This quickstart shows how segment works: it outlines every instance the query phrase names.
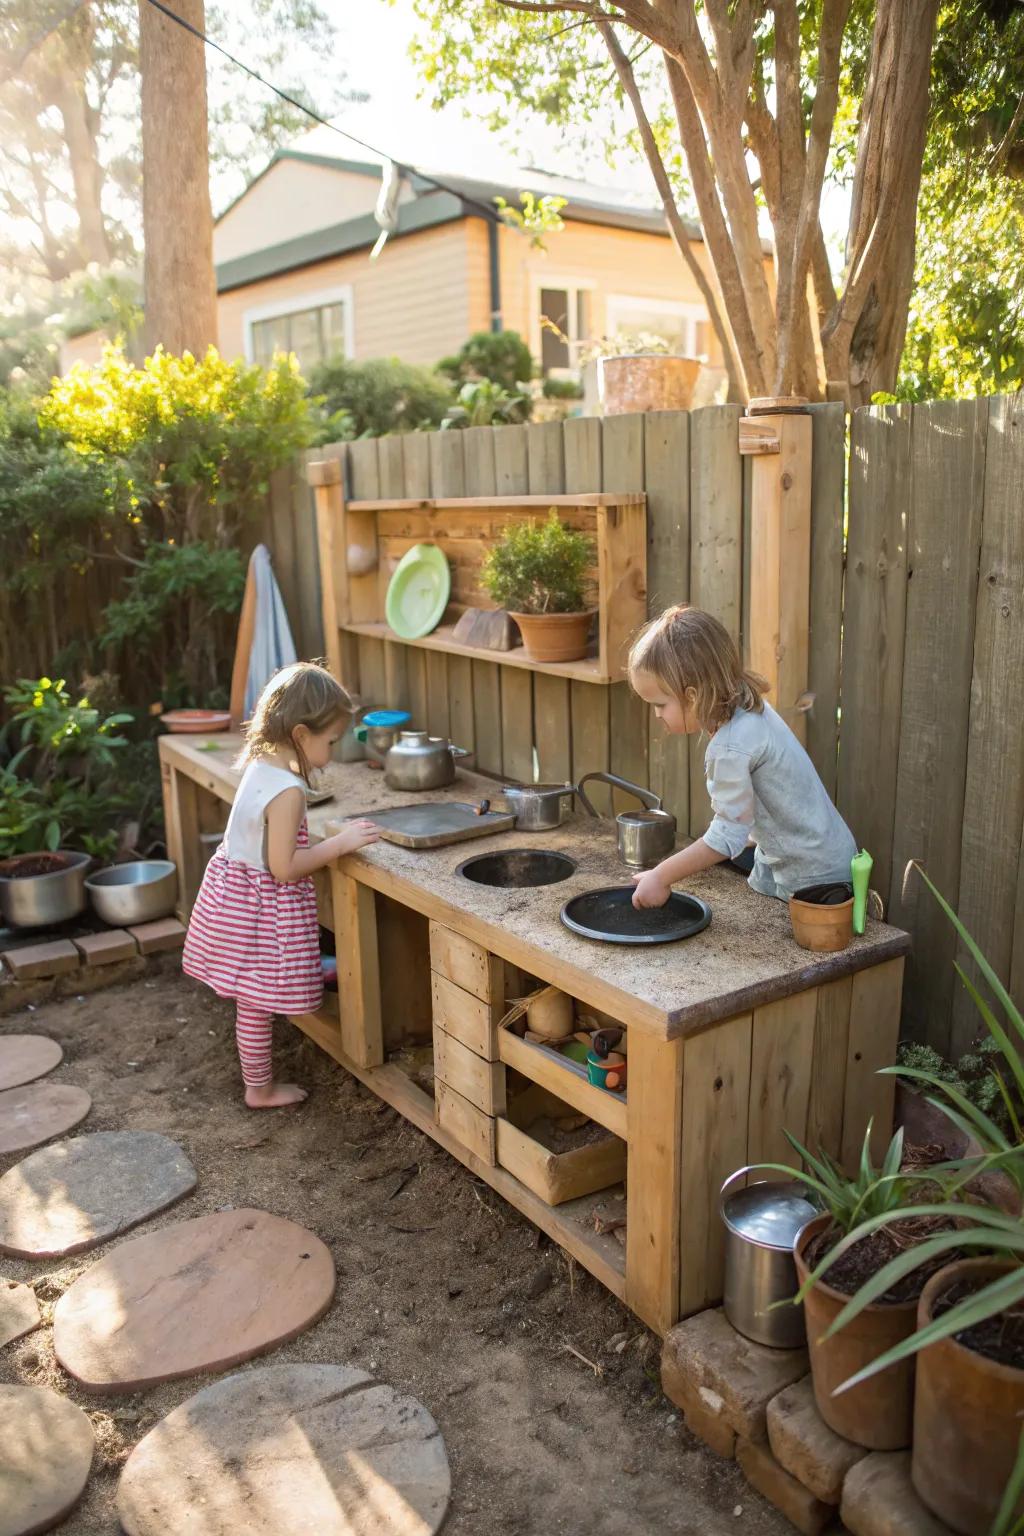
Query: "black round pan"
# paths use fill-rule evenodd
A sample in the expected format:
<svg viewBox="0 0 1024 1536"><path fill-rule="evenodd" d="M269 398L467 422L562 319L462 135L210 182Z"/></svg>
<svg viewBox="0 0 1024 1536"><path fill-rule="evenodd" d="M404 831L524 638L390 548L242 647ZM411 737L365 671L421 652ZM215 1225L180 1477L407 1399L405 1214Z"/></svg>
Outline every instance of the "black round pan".
<svg viewBox="0 0 1024 1536"><path fill-rule="evenodd" d="M569 900L563 907L560 914L563 924L573 932L598 941L623 944L654 944L680 941L703 931L711 921L711 908L695 896L673 892L668 902L661 908L636 909L632 906L633 885L603 888L583 893Z"/></svg>

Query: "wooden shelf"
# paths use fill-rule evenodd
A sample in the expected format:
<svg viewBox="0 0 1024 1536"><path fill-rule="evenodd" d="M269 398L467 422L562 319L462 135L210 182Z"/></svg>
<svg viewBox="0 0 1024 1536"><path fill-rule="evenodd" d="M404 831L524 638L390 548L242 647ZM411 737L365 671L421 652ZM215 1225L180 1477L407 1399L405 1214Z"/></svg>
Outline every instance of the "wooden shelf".
<svg viewBox="0 0 1024 1536"><path fill-rule="evenodd" d="M498 1031L499 1059L534 1082L547 1089L579 1111L623 1139L627 1137L627 1094L611 1093L590 1083L583 1067L554 1051L524 1040L507 1028Z"/></svg>
<svg viewBox="0 0 1024 1536"><path fill-rule="evenodd" d="M521 647L505 652L464 645L452 638L454 625L443 625L429 635L417 640L407 640L395 634L386 623L380 622L345 623L339 627L350 634L447 653L551 675L604 685L618 679L602 669L599 658L595 656L569 663L548 663L531 659Z"/></svg>
<svg viewBox="0 0 1024 1536"><path fill-rule="evenodd" d="M488 496L484 497L379 499L350 500L345 504L351 512L390 512L443 510L454 511L519 509L531 512L543 511L549 508L599 508L629 506L646 506L646 493L580 493L580 494Z"/></svg>

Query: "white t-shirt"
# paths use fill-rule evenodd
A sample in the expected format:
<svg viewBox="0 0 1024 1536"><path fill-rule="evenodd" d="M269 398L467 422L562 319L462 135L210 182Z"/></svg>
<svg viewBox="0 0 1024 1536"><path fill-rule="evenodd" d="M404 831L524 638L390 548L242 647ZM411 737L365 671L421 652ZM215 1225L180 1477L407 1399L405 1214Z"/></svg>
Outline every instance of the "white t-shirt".
<svg viewBox="0 0 1024 1536"><path fill-rule="evenodd" d="M267 869L265 845L266 831L266 810L270 803L287 789L295 787L304 790L304 781L297 775L265 760L257 759L247 765L232 805L222 845L227 858L260 869Z"/></svg>

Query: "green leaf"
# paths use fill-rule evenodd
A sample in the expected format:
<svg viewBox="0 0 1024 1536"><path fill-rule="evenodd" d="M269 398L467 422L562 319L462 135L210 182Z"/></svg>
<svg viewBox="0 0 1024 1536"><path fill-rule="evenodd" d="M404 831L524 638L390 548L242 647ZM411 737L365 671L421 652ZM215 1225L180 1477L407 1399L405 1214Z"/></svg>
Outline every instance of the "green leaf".
<svg viewBox="0 0 1024 1536"><path fill-rule="evenodd" d="M1015 1520L1015 1512L1024 1490L1024 1428L1022 1428L1016 1458L989 1536L1016 1536L1024 1527L1024 1515Z"/></svg>
<svg viewBox="0 0 1024 1536"><path fill-rule="evenodd" d="M52 819L46 825L44 836L44 845L48 851L54 851L59 847L61 831L59 821Z"/></svg>

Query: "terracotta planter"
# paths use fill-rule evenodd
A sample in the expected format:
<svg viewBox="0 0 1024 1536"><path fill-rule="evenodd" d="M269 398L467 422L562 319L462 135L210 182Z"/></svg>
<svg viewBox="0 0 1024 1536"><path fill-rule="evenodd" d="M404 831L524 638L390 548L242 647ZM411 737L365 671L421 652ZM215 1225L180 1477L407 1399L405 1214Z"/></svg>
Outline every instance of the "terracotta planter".
<svg viewBox="0 0 1024 1536"><path fill-rule="evenodd" d="M625 354L599 359L599 385L605 415L690 408L697 379L702 365L697 359L683 356Z"/></svg>
<svg viewBox="0 0 1024 1536"><path fill-rule="evenodd" d="M511 616L522 633L524 648L532 660L548 662L567 662L583 659L588 655L590 629L593 616L591 612L563 614L528 614L512 612Z"/></svg>
<svg viewBox="0 0 1024 1536"><path fill-rule="evenodd" d="M870 1306L830 1340L822 1338L825 1332L851 1297L819 1281L806 1296L804 1308L815 1401L824 1420L838 1435L872 1450L897 1450L910 1445L913 1419L914 1369L913 1360L890 1367L872 1379L834 1398L835 1388L914 1331L918 1302ZM794 1252L799 1282L802 1287L810 1270L803 1257L809 1244L829 1225L830 1218L826 1214L810 1221L799 1233Z"/></svg>
<svg viewBox="0 0 1024 1536"><path fill-rule="evenodd" d="M853 899L838 905L823 905L799 900L793 896L789 901L789 910L794 939L802 947L810 951L823 952L839 951L846 948L852 940Z"/></svg>
<svg viewBox="0 0 1024 1536"><path fill-rule="evenodd" d="M948 1527L964 1536L987 1536L1016 1458L1024 1413L1024 1371L992 1360L948 1338L924 1348L918 1356L912 1468L912 1480L919 1497ZM918 1327L932 1322L935 1304L953 1283L971 1276L992 1279L1014 1266L987 1258L956 1261L932 1277L923 1290L918 1307ZM1014 1515L1024 1514L1024 1498L1020 1500Z"/></svg>

